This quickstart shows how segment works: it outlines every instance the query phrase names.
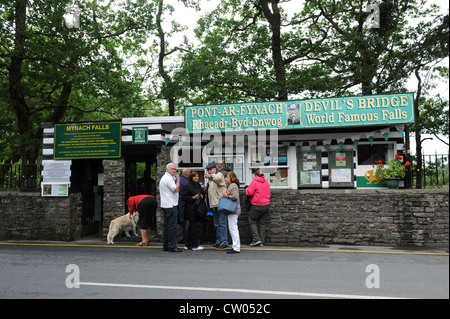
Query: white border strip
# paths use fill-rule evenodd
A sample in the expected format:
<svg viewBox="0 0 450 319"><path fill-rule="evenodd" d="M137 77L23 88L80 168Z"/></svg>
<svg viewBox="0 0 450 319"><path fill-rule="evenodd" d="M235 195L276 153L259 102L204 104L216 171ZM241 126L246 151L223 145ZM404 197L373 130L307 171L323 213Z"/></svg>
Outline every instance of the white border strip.
<svg viewBox="0 0 450 319"><path fill-rule="evenodd" d="M408 298L404 298L380 296L355 295L341 294L310 293L302 292L275 291L263 290L236 289L226 288L217 288L195 287L170 286L148 285L126 284L106 283L84 282L79 282L79 285L88 286L106 287L125 288L151 289L197 291L212 292L240 293L245 294L277 295L300 297L325 298L340 299L410 299Z"/></svg>

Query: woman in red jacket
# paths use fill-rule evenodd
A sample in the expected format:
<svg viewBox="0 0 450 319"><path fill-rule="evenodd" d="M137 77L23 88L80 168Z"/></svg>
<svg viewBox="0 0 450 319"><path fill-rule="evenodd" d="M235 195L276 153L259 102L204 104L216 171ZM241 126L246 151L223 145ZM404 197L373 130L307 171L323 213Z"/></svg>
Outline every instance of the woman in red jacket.
<svg viewBox="0 0 450 319"><path fill-rule="evenodd" d="M258 168L255 173L255 177L246 190L246 196L252 196L251 201L251 206L248 217L250 231L252 238L252 242L249 246L263 246L265 239L265 231L270 205L271 192L270 191L270 185L263 175Z"/></svg>
<svg viewBox="0 0 450 319"><path fill-rule="evenodd" d="M142 240L137 246L149 246L149 239L153 217L155 216L157 207L157 202L155 197L151 195L139 195L137 196L132 196L127 200L127 204L130 215L137 211L139 212L139 226L141 234Z"/></svg>

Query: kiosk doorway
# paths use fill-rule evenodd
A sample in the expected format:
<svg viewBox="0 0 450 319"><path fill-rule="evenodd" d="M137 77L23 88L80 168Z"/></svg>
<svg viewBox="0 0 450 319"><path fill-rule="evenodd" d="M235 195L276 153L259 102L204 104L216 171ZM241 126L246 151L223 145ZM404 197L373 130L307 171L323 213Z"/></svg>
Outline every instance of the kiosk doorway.
<svg viewBox="0 0 450 319"><path fill-rule="evenodd" d="M156 155L147 155L143 156L127 156L125 160L125 171L126 185L125 194L126 194L125 203L129 197L143 194L156 196L157 189L156 188L157 170ZM156 219L152 221L151 230L151 238L157 234L157 224ZM128 209L126 205L124 214L128 213Z"/></svg>
<svg viewBox="0 0 450 319"><path fill-rule="evenodd" d="M93 234L101 234L103 215L103 186L102 181L103 169L102 160L72 160L71 192L82 194L82 216L81 220L82 226L82 236Z"/></svg>

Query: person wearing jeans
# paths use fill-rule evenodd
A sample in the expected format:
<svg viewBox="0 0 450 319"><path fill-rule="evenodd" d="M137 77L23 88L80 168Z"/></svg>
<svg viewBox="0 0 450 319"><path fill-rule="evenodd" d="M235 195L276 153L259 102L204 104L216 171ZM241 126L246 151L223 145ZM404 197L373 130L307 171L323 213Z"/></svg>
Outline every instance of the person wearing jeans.
<svg viewBox="0 0 450 319"><path fill-rule="evenodd" d="M208 189L207 193L209 206L213 212L213 217L214 225L216 229L216 244L213 246L221 250L228 247L227 218L227 216L223 213L219 213L217 210L219 200L226 188L224 176L222 173L216 173L216 163L212 162L207 165L208 174L205 174L205 178L209 179Z"/></svg>
<svg viewBox="0 0 450 319"><path fill-rule="evenodd" d="M176 166L173 162L166 166L166 172L161 179L159 186L161 202L161 207L164 213L163 250L171 252L181 252L182 250L178 249L176 237L178 217L178 207L180 184L180 176L176 170Z"/></svg>
<svg viewBox="0 0 450 319"><path fill-rule="evenodd" d="M224 249L228 247L228 242L227 221L227 216L223 213L217 211L217 207L213 209L213 217L214 225L216 229L216 243L214 246L218 249Z"/></svg>
<svg viewBox="0 0 450 319"><path fill-rule="evenodd" d="M177 231L178 211L178 207L177 206L170 208L162 208L164 215L164 219L163 242L163 248L165 251L176 252L181 252L181 250L177 248L177 244L176 235Z"/></svg>

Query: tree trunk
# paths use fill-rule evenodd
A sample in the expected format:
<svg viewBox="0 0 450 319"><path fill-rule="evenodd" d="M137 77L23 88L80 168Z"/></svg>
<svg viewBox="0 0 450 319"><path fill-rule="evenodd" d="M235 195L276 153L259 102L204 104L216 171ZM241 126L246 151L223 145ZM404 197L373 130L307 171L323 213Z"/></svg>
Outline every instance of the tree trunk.
<svg viewBox="0 0 450 319"><path fill-rule="evenodd" d="M280 11L278 6L279 0L260 0L259 4L261 5L264 15L271 26L272 34L272 47L271 47L274 66L276 78L276 82L278 86L278 100L288 100L288 93L286 89L286 73L285 62L282 55L281 44L281 16ZM271 4L271 8L269 8L269 1Z"/></svg>
<svg viewBox="0 0 450 319"><path fill-rule="evenodd" d="M24 58L26 37L25 33L26 29L26 11L28 0L16 0L14 12L15 24L15 28L14 49L11 55L9 71L9 93L12 107L14 108L16 114L21 141L22 141L20 145L22 162L35 164L39 152L30 140L33 136L33 127L31 119L31 114L25 98L25 92L22 80L22 69Z"/></svg>
<svg viewBox="0 0 450 319"><path fill-rule="evenodd" d="M422 150L421 143L422 145L420 130L420 125L416 125L415 137L416 143L416 154L417 158L416 177L416 189L422 189ZM418 81L418 87L414 103L414 108L416 124L420 120L419 101L421 97L422 89L422 80L419 73L419 69L415 69L415 74Z"/></svg>
<svg viewBox="0 0 450 319"><path fill-rule="evenodd" d="M422 172L423 160L421 143L422 143L421 139L421 135L420 132L416 132L415 136L416 146L416 154L417 158L416 160L417 164L416 169L416 189L422 189Z"/></svg>
<svg viewBox="0 0 450 319"><path fill-rule="evenodd" d="M166 86L166 88L162 88L162 94L164 99L167 99L169 106L169 116L175 116L175 103L176 99L173 95L172 80L165 68L164 63L164 59L166 55L166 49L165 36L164 31L162 27L162 21L161 17L162 17L164 1L160 0L157 13L156 20L158 35L160 39L160 49L158 62L159 74L163 79Z"/></svg>

